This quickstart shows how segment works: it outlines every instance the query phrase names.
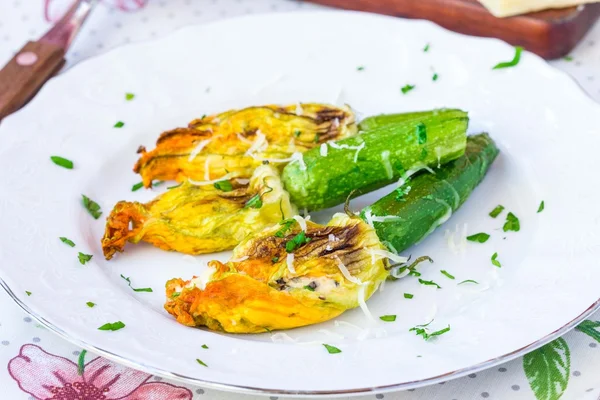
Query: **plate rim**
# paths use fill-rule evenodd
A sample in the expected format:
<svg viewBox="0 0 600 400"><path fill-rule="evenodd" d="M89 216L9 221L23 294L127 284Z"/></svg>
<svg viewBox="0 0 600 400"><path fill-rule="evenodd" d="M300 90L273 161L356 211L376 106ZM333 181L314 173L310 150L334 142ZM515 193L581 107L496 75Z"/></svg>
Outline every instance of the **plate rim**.
<svg viewBox="0 0 600 400"><path fill-rule="evenodd" d="M419 380L393 384L344 390L304 390L270 389L250 386L222 383L183 375L143 364L88 343L84 340L69 335L59 327L37 314L22 300L16 295L6 281L0 275L0 285L17 305L42 325L68 342L125 366L183 383L216 390L252 395L284 395L290 397L339 397L391 392L418 388L463 377L469 374L481 371L512 360L537 349L574 329L583 320L600 309L600 297L579 315L556 330L525 346L492 359L447 373ZM391 19L398 20L397 17L350 10L319 10L317 11L292 11L263 13L216 20L206 24L192 24L178 28L159 38L152 38L122 45L85 59L71 66L60 74L59 79L66 75L75 67L106 55L123 47L141 45L157 42L185 30L192 30L200 27L204 28L221 23L229 23L233 20L249 19L282 15L296 15L303 16L324 14L347 15L359 15L371 18ZM528 52L528 56L543 62L547 68L562 79L566 79L577 88L581 100L586 99L587 103L594 107L600 106L583 88L581 84L569 74L556 68L538 55ZM514 48L500 39L470 36L452 31L427 20L418 19L413 21L432 26L438 30L448 34L480 41L495 42L507 47ZM11 119L11 115L4 119ZM28 108L29 104L21 109Z"/></svg>

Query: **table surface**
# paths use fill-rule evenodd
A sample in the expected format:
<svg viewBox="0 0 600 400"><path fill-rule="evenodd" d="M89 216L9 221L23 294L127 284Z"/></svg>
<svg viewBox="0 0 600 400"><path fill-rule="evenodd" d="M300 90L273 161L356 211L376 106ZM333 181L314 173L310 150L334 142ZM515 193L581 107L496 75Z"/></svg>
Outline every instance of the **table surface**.
<svg viewBox="0 0 600 400"><path fill-rule="evenodd" d="M73 400L77 391L88 389L85 399L97 399L92 393L110 384L110 389L105 394L107 399L151 400L184 399L250 400L262 397L227 393L171 382L120 366L89 353L80 354L82 350L53 334L24 313L2 290L0 296L0 386L3 392L0 397L11 400L56 398ZM481 398L554 400L559 399L600 399L600 332L594 329L600 322L600 311L575 330L552 343L523 357L479 373L437 385L403 392L361 396L357 399L385 399L392 400L445 399L468 400ZM73 45L67 57L66 69L82 60L103 53L112 48L127 43L160 37L184 25L199 24L246 14L303 10L317 10L323 7L286 0L152 0L115 0L103 2L94 12ZM46 10L43 0L0 0L0 64L7 62L26 41L36 39L44 33L70 1L66 0L50 1ZM593 99L600 100L600 22L573 52L570 58L550 62L554 66L569 73ZM83 379L77 372L78 359L85 364ZM49 385L57 387L52 395Z"/></svg>

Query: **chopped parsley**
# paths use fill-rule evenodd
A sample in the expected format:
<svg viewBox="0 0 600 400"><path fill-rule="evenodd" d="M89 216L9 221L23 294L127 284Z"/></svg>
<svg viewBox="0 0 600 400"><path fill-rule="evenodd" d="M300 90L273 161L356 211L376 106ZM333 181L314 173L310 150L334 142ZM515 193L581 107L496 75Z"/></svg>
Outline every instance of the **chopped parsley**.
<svg viewBox="0 0 600 400"><path fill-rule="evenodd" d="M412 85L408 84L401 88L401 92L404 94L406 94L415 88L415 85Z"/></svg>
<svg viewBox="0 0 600 400"><path fill-rule="evenodd" d="M271 259L272 263L277 263L279 261L279 257L277 256L276 256Z"/></svg>
<svg viewBox="0 0 600 400"><path fill-rule="evenodd" d="M102 214L102 212L100 206L95 202L86 196L82 195L83 204L86 209L93 218L98 219Z"/></svg>
<svg viewBox="0 0 600 400"><path fill-rule="evenodd" d="M115 123L114 128L122 128L125 124L124 122L120 121L119 121Z"/></svg>
<svg viewBox="0 0 600 400"><path fill-rule="evenodd" d="M55 164L64 168L69 169L73 169L73 165L74 165L72 161L62 157L58 156L51 156L50 158L54 164Z"/></svg>
<svg viewBox="0 0 600 400"><path fill-rule="evenodd" d="M126 93L125 96L126 101L130 101L134 99L135 98L135 94L131 93Z"/></svg>
<svg viewBox="0 0 600 400"><path fill-rule="evenodd" d="M512 231L518 232L520 229L520 222L518 218L511 212L509 212L507 216L506 221L503 227L503 232Z"/></svg>
<svg viewBox="0 0 600 400"><path fill-rule="evenodd" d="M311 240L311 238L307 238L304 231L302 231L299 233L290 240L286 242L285 248L287 253L291 253L303 245L309 243Z"/></svg>
<svg viewBox="0 0 600 400"><path fill-rule="evenodd" d="M415 296L412 294L408 293L404 293L404 298L409 299L411 299Z"/></svg>
<svg viewBox="0 0 600 400"><path fill-rule="evenodd" d="M541 202L538 208L537 213L539 213L543 211L545 207L545 205L544 201L541 201Z"/></svg>
<svg viewBox="0 0 600 400"><path fill-rule="evenodd" d="M196 359L197 363L205 367L208 367L208 365L201 360L200 359Z"/></svg>
<svg viewBox="0 0 600 400"><path fill-rule="evenodd" d="M432 77L432 81L437 81L439 77L437 73L434 73Z"/></svg>
<svg viewBox="0 0 600 400"><path fill-rule="evenodd" d="M423 47L423 52L428 52L430 48L430 44L428 42L424 48Z"/></svg>
<svg viewBox="0 0 600 400"><path fill-rule="evenodd" d="M415 270L411 270L409 273L410 276L418 277L421 276L421 273Z"/></svg>
<svg viewBox="0 0 600 400"><path fill-rule="evenodd" d="M121 274L121 278L128 282L129 287L134 291L137 292L152 292L154 291L150 288L133 288L131 285L130 278L128 277L126 277Z"/></svg>
<svg viewBox="0 0 600 400"><path fill-rule="evenodd" d="M563 60L569 62L573 61L573 57L569 55L565 56L564 55Z"/></svg>
<svg viewBox="0 0 600 400"><path fill-rule="evenodd" d="M495 218L502 213L502 212L505 208L504 206L500 205L496 206L489 214L492 218Z"/></svg>
<svg viewBox="0 0 600 400"><path fill-rule="evenodd" d="M358 66L357 69L357 71L362 71L366 68L363 66Z"/></svg>
<svg viewBox="0 0 600 400"><path fill-rule="evenodd" d="M477 281L473 280L465 280L457 284L459 285L468 283L479 284Z"/></svg>
<svg viewBox="0 0 600 400"><path fill-rule="evenodd" d="M315 290L315 288L313 286L309 285L305 285L303 288L310 291L314 292Z"/></svg>
<svg viewBox="0 0 600 400"><path fill-rule="evenodd" d="M80 354L79 354L77 366L78 368L78 375L82 376L84 372L85 366L85 358L87 351L88 350L82 350Z"/></svg>
<svg viewBox="0 0 600 400"><path fill-rule="evenodd" d="M64 243L71 247L75 247L75 243L69 239L65 237L60 237L59 239Z"/></svg>
<svg viewBox="0 0 600 400"><path fill-rule="evenodd" d="M26 291L24 292L28 295L26 296L31 296L32 292L28 291Z"/></svg>
<svg viewBox="0 0 600 400"><path fill-rule="evenodd" d="M419 122L416 126L416 133L418 144L425 144L427 141L427 133L425 124L421 122Z"/></svg>
<svg viewBox="0 0 600 400"><path fill-rule="evenodd" d="M287 219L282 221L281 220L280 224L282 227L275 234L276 237L281 238L285 237L286 232L290 229L292 225L296 222L295 219Z"/></svg>
<svg viewBox="0 0 600 400"><path fill-rule="evenodd" d="M491 261L493 265L500 268L502 266L500 262L497 260L498 254L497 252L493 254L491 258Z"/></svg>
<svg viewBox="0 0 600 400"><path fill-rule="evenodd" d="M81 252L79 252L78 255L79 262L83 265L84 265L93 258L93 255L85 254Z"/></svg>
<svg viewBox="0 0 600 400"><path fill-rule="evenodd" d="M380 319L383 321L388 322L392 322L396 321L396 315L383 315L385 316L380 316Z"/></svg>
<svg viewBox="0 0 600 400"><path fill-rule="evenodd" d="M217 189L222 191L225 192L229 192L233 190L233 187L230 181L226 180L222 180L224 181L215 182L213 186Z"/></svg>
<svg viewBox="0 0 600 400"><path fill-rule="evenodd" d="M247 201L244 207L245 208L253 208L257 209L262 207L263 203L261 199L259 194L256 194Z"/></svg>
<svg viewBox="0 0 600 400"><path fill-rule="evenodd" d="M110 322L103 325L98 328L98 330L111 331L116 331L121 329L125 327L126 326L123 322L119 321L116 322L112 323L110 323Z"/></svg>
<svg viewBox="0 0 600 400"><path fill-rule="evenodd" d="M427 281L420 278L418 279L419 283L420 283L427 286L435 286L439 289L441 289L441 286L440 286L436 283L432 281Z"/></svg>
<svg viewBox="0 0 600 400"><path fill-rule="evenodd" d="M86 302L86 305L90 308L96 307L95 306L96 304L92 302Z"/></svg>
<svg viewBox="0 0 600 400"><path fill-rule="evenodd" d="M143 186L143 182L139 182L139 183L134 184L132 187L131 191L134 192L142 188Z"/></svg>
<svg viewBox="0 0 600 400"><path fill-rule="evenodd" d="M294 132L294 136L297 137L299 137L301 135L301 131L299 130L295 130Z"/></svg>
<svg viewBox="0 0 600 400"><path fill-rule="evenodd" d="M500 69L512 67L516 66L519 63L523 49L524 48L520 46L516 46L518 47L515 47L515 54L512 60L508 62L501 62L494 66L493 69Z"/></svg>
<svg viewBox="0 0 600 400"><path fill-rule="evenodd" d="M338 348L327 344L323 344L323 345L327 350L329 354L337 354L343 352Z"/></svg>
<svg viewBox="0 0 600 400"><path fill-rule="evenodd" d="M447 327L440 330L429 333L429 329L426 327L431 324L433 320L428 323L423 325L418 325L414 327L409 329L409 332L415 332L417 336L421 336L426 340L428 340L436 336L439 336L449 331L450 331L450 325Z"/></svg>
<svg viewBox="0 0 600 400"><path fill-rule="evenodd" d="M204 343L201 347L204 349L209 349L209 347L205 344Z"/></svg>
<svg viewBox="0 0 600 400"><path fill-rule="evenodd" d="M454 276L449 273L445 270L441 270L440 272L444 275L450 279L454 280L455 278Z"/></svg>
<svg viewBox="0 0 600 400"><path fill-rule="evenodd" d="M490 235L482 232L483 233L479 233L468 236L466 239L473 242L484 243L489 239Z"/></svg>

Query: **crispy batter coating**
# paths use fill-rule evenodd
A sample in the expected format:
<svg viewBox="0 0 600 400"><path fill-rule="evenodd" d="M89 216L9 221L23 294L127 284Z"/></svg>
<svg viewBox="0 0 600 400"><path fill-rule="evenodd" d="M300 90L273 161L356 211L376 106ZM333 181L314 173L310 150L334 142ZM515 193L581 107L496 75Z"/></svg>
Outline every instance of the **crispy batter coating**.
<svg viewBox="0 0 600 400"><path fill-rule="evenodd" d="M264 159L277 160L287 160L296 152L303 152L328 141L344 138L356 134L355 117L349 107L336 107L322 104L306 103L286 106L269 105L228 111L223 113L204 117L191 122L187 128L179 128L165 132L159 137L155 149L148 151L141 145L139 151L141 155L133 170L141 175L145 187L150 187L153 180L173 180L182 181L187 178L197 181L236 177L249 178L254 170ZM283 166L286 161L279 161Z"/></svg>
<svg viewBox="0 0 600 400"><path fill-rule="evenodd" d="M198 254L216 252L232 248L248 235L289 217L297 212L295 207L290 203L288 194L282 187L277 169L269 165L263 165L256 169L249 182L239 179L232 179L230 191L219 190L213 184L197 186L187 182L160 195L152 201L146 204L122 201L115 206L107 220L105 234L102 240L102 247L106 260L111 259L116 252L123 252L126 242L137 243L143 240L165 250L171 250L189 254Z"/></svg>
<svg viewBox="0 0 600 400"><path fill-rule="evenodd" d="M384 249L372 227L359 219L337 214L326 226L307 222L305 237L311 240L293 250L294 257L292 269L287 265L288 253L285 246L302 232L299 224L291 220L289 224L278 224L244 240L234 249L233 258L225 264L213 260L208 266L215 270L210 277L196 277L187 281L177 278L166 282L167 301L164 308L181 323L190 326L205 326L209 329L234 333L253 333L292 328L323 322L338 316L346 310L359 306L359 293L362 282L365 301L389 275L382 258L374 257L370 251ZM349 281L341 271L340 262L344 264L356 282Z"/></svg>

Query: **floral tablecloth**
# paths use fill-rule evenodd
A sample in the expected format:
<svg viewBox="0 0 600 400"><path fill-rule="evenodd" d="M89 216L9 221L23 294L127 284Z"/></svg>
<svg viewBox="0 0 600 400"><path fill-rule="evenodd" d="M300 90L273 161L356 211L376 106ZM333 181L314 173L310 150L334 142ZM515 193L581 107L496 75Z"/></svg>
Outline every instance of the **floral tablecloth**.
<svg viewBox="0 0 600 400"><path fill-rule="evenodd" d="M0 297L0 399L14 400L37 399L89 400L94 399L161 400L192 399L253 400L261 397L219 392L169 381L121 366L81 349L54 335L27 315L2 291ZM527 400L586 399L600 399L600 313L596 313L572 332L525 356L477 374L421 389L392 393L362 396L358 399L418 400L423 399L473 400L478 398ZM126 43L159 37L187 24L200 24L244 14L316 9L320 7L295 1L283 0L114 0L102 2L83 29L68 55L67 68L80 61ZM0 63L4 64L27 40L39 37L68 4L68 0L0 0ZM556 67L570 73L591 97L600 102L600 22L568 58L551 63Z"/></svg>

